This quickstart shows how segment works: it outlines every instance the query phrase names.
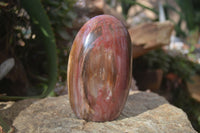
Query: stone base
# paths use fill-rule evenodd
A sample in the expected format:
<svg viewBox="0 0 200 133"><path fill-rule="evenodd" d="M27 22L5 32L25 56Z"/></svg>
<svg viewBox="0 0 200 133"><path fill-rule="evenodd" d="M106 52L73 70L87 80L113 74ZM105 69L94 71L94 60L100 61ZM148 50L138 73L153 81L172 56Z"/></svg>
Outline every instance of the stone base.
<svg viewBox="0 0 200 133"><path fill-rule="evenodd" d="M76 117L71 109L67 95L62 96L58 97L51 97L40 100L35 102L28 107L24 110L20 112L13 122L13 124L19 133L82 133L92 133L90 132L99 133L101 132L106 133L143 133L156 133L154 132L163 133L197 133L193 128L185 113L180 109L169 104L164 98L153 93L143 92L136 91L138 92L131 92L129 96L126 104L124 109L122 113L118 119L110 122L104 122L100 123L96 122L88 122L84 120L78 119Z"/></svg>

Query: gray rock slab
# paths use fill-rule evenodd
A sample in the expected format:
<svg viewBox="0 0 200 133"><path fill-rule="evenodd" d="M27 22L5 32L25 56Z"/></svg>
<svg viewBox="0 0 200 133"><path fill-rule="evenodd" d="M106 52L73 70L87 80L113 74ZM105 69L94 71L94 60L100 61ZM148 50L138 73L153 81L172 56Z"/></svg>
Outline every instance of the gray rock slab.
<svg viewBox="0 0 200 133"><path fill-rule="evenodd" d="M33 103L39 99L27 99L25 100L18 101L16 102L12 101L4 102L0 102L0 115L5 122L9 125L11 126L13 122L13 120L17 117L19 113Z"/></svg>
<svg viewBox="0 0 200 133"><path fill-rule="evenodd" d="M14 120L13 124L19 133L197 133L193 128L185 113L180 109L169 104L164 98L153 93L147 92L131 92L128 98L127 102L123 111L119 118L116 120L108 122L89 122L77 118L71 109L69 101L67 95L56 97L49 97L35 102L28 107L24 110L20 112L18 116Z"/></svg>

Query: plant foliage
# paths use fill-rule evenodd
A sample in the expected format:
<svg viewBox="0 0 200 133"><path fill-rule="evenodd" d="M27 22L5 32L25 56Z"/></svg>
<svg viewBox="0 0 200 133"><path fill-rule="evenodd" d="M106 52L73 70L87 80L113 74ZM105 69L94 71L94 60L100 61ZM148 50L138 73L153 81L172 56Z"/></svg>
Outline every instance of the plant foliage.
<svg viewBox="0 0 200 133"><path fill-rule="evenodd" d="M165 74L170 73L175 73L177 76L186 81L190 81L191 76L193 76L196 72L200 72L200 65L192 62L187 59L188 58L182 55L175 55L177 56L170 55L166 53L161 49L159 49L157 50L151 51L145 55L139 58L134 61L135 64L132 66L135 66L135 69L141 70L150 69L161 69L163 70Z"/></svg>
<svg viewBox="0 0 200 133"><path fill-rule="evenodd" d="M45 10L46 8L47 15L48 15L52 26L56 35L59 35L59 37L65 40L69 40L68 41L71 39L69 33L65 30L68 28L72 28L72 21L76 16L72 9L73 6L76 1L74 0L42 0L42 5L43 3Z"/></svg>

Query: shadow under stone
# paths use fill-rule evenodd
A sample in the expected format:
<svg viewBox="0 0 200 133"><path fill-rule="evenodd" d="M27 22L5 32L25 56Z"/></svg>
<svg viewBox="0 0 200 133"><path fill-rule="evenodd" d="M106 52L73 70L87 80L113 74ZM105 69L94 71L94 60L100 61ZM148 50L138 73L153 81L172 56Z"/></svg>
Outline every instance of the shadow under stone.
<svg viewBox="0 0 200 133"><path fill-rule="evenodd" d="M5 122L9 125L11 126L13 121L18 115L20 112L29 106L33 103L39 99L25 99L27 100L23 100L16 102L0 102L0 115Z"/></svg>
<svg viewBox="0 0 200 133"><path fill-rule="evenodd" d="M155 109L156 108L161 105L168 103L166 99L162 97L157 94L153 93L141 92L130 92L129 96L128 97L127 101L123 110L121 114L117 120L119 120L131 117L136 116L149 110Z"/></svg>

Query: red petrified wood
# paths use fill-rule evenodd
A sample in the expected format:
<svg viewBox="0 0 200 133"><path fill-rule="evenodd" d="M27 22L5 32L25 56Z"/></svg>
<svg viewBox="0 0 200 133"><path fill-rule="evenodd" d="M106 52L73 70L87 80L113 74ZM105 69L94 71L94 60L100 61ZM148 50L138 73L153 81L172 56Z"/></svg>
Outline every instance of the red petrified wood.
<svg viewBox="0 0 200 133"><path fill-rule="evenodd" d="M132 75L132 48L129 35L126 29L120 21L113 17L108 15L101 15L95 17L90 20L81 28L76 37L73 43L69 58L68 67L68 75L67 77L68 81L69 95L71 106L74 112L78 117L86 120L97 121L109 121L117 118L122 110L126 101L129 90L129 87Z"/></svg>

